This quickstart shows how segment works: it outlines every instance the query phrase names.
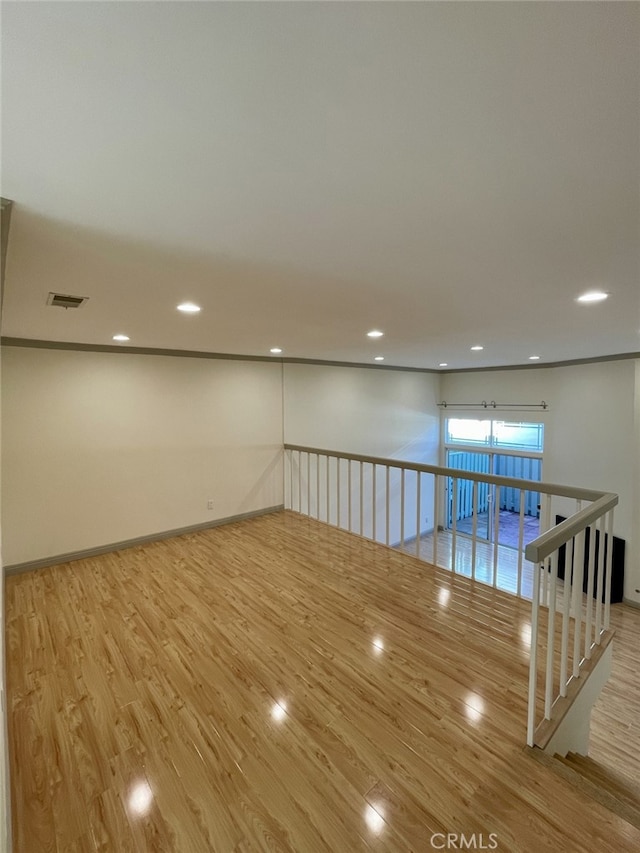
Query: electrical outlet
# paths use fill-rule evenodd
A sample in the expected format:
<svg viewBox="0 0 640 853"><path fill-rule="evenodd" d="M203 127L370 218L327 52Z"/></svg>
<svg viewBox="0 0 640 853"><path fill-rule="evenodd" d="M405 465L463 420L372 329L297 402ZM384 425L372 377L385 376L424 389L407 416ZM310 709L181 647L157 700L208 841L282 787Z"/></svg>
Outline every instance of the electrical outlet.
<svg viewBox="0 0 640 853"><path fill-rule="evenodd" d="M207 510L213 510L214 508L214 501L211 499L207 501Z"/></svg>

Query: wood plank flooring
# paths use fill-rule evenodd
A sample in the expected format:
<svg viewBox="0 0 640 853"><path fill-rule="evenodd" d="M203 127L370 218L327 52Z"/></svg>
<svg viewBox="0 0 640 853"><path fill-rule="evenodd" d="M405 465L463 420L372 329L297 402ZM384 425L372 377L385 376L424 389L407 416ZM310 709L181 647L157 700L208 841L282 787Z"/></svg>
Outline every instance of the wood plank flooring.
<svg viewBox="0 0 640 853"><path fill-rule="evenodd" d="M612 676L593 709L590 742L590 756L615 774L619 774L633 783L640 784L640 665L638 656L640 652L640 609L622 605L613 605L611 609L611 626L615 632ZM497 588L516 595L518 587L518 554L514 548L499 546L495 580ZM482 583L494 585L494 549L492 544L478 540L476 547L476 565L475 578ZM472 554L472 542L470 537L458 536L456 546L456 573L471 578ZM449 572L451 564L452 538L450 531L439 531L438 536L438 565ZM563 582L557 581L556 653L554 661L558 686ZM524 559L522 563L521 594L525 597L532 597L534 564ZM433 534L426 534L419 543L419 558L427 562L433 558ZM543 717L544 682L540 675L538 692L538 723ZM404 552L415 555L416 545L414 541L403 546ZM570 667L571 671L574 626L572 621L570 628ZM546 614L542 610L540 626L542 633L546 635ZM584 608L588 597L582 595Z"/></svg>
<svg viewBox="0 0 640 853"><path fill-rule="evenodd" d="M455 563L455 573L468 577L473 577L480 582L494 586L494 581L497 588L513 594L518 594L518 550L501 544L497 548L497 563L494 570L494 544L480 540L476 540L476 559L475 574L473 574L472 545L471 535L459 534L456 538ZM405 553L417 556L428 563L433 564L434 538L433 533L422 535L417 546L415 539L403 545L401 550ZM437 536L437 566L450 571L452 564L453 538L450 530L440 530ZM520 583L520 594L524 597L532 598L534 564L522 558L522 575Z"/></svg>
<svg viewBox="0 0 640 853"><path fill-rule="evenodd" d="M163 851L184 853L274 851L350 853L354 851L430 851L444 842L436 833L475 834L476 849L494 838L499 851L633 851L640 849L640 831L570 788L527 754L525 740L529 604L506 594L288 511L7 579L8 696L15 847L17 853Z"/></svg>
<svg viewBox="0 0 640 853"><path fill-rule="evenodd" d="M613 643L612 675L602 692L592 711L589 753L590 757L607 768L609 772L625 778L640 788L640 609L622 605L611 605L611 625L616 631Z"/></svg>

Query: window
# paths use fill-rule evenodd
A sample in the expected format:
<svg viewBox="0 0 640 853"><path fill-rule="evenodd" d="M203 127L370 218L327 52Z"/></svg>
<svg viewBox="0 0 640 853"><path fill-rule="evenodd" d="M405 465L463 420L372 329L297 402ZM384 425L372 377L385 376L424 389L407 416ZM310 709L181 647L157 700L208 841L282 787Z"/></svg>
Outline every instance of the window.
<svg viewBox="0 0 640 853"><path fill-rule="evenodd" d="M447 418L445 432L445 440L447 444L501 448L507 450L530 451L539 453L543 451L544 435L544 425L540 423L514 422L499 420L484 420L453 418Z"/></svg>
<svg viewBox="0 0 640 853"><path fill-rule="evenodd" d="M491 426L492 422L489 420L477 420L469 419L449 418L446 422L446 443L457 444L490 446L491 442Z"/></svg>

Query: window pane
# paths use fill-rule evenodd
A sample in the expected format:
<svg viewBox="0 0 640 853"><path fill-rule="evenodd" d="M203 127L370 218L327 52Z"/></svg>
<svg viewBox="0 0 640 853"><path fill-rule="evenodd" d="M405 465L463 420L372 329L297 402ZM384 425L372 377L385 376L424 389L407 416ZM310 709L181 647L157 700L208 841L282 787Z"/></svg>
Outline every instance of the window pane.
<svg viewBox="0 0 640 853"><path fill-rule="evenodd" d="M473 445L480 445L489 446L491 438L491 420L483 420L448 418L446 425L446 442Z"/></svg>
<svg viewBox="0 0 640 853"><path fill-rule="evenodd" d="M538 452L543 452L544 436L544 425L540 423L516 422L483 420L466 418L447 418L446 423L446 435L445 440L447 444L457 444L472 445Z"/></svg>
<svg viewBox="0 0 640 853"><path fill-rule="evenodd" d="M493 421L493 446L518 450L529 450L541 452L543 448L544 432L544 425L539 423Z"/></svg>

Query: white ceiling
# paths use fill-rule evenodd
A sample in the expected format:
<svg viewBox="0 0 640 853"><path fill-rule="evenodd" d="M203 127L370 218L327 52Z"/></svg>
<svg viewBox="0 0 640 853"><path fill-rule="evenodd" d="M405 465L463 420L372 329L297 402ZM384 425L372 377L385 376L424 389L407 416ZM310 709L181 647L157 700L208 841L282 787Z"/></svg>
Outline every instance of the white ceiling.
<svg viewBox="0 0 640 853"><path fill-rule="evenodd" d="M370 363L380 353L387 364L428 368L526 364L531 353L543 356L540 363L640 351L640 4L622 3L55 3L15 3L2 5L2 196L14 199L2 330L3 336L108 345L114 333L125 332L132 346L262 355L278 344L286 357ZM67 311L45 305L49 290L90 297L86 307ZM612 293L604 304L582 307L574 298L596 286ZM203 306L200 315L185 318L174 307L187 298ZM364 333L374 326L386 331L381 341L371 342Z"/></svg>

